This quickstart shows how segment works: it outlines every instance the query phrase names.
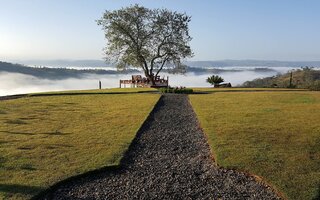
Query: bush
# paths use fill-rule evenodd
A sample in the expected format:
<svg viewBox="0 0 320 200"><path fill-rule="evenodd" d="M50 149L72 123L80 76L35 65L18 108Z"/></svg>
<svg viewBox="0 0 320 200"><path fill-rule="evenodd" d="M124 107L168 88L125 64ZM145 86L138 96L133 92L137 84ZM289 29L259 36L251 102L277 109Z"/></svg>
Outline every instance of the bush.
<svg viewBox="0 0 320 200"><path fill-rule="evenodd" d="M169 87L167 88L161 88L158 90L162 93L173 93L184 94L188 94L193 93L193 89L189 88L181 87Z"/></svg>
<svg viewBox="0 0 320 200"><path fill-rule="evenodd" d="M220 83L224 82L224 79L221 77L217 75L213 75L209 77L205 80L212 85L216 86L215 87L219 85Z"/></svg>
<svg viewBox="0 0 320 200"><path fill-rule="evenodd" d="M314 81L308 88L311 90L318 91L320 91L320 80L318 80Z"/></svg>

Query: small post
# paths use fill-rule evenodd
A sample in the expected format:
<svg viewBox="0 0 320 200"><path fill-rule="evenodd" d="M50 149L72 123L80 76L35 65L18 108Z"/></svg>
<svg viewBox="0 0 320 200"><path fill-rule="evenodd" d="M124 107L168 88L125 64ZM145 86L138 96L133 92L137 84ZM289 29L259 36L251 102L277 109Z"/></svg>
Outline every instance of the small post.
<svg viewBox="0 0 320 200"><path fill-rule="evenodd" d="M101 89L101 81L99 79L99 89Z"/></svg>
<svg viewBox="0 0 320 200"><path fill-rule="evenodd" d="M293 75L292 70L290 74L290 78L289 87L292 88L293 86L292 82L293 80Z"/></svg>
<svg viewBox="0 0 320 200"><path fill-rule="evenodd" d="M119 80L119 88L121 88L121 80Z"/></svg>

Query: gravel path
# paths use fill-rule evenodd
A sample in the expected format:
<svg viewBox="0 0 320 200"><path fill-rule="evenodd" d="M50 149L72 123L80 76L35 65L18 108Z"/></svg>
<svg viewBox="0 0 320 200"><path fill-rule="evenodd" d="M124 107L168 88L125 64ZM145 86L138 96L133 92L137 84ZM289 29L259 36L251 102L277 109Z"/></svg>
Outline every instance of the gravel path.
<svg viewBox="0 0 320 200"><path fill-rule="evenodd" d="M198 122L186 95L167 94L161 98L156 107L142 127L121 162L121 168L116 170L107 170L88 176L73 180L61 185L42 199L280 199L269 187L247 175L233 170L227 170L217 167L212 158L206 138L199 126Z"/></svg>

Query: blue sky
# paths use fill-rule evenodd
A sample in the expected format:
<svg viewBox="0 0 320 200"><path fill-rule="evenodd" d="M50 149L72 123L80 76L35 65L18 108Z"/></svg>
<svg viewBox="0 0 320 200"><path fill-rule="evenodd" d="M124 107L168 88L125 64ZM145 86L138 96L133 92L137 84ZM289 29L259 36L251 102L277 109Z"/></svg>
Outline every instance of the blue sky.
<svg viewBox="0 0 320 200"><path fill-rule="evenodd" d="M149 8L166 8L186 13L192 16L192 20L190 24L190 33L193 38L191 45L196 55L190 60L252 59L275 60L288 60L292 61L303 60L320 60L320 1L316 0L205 0L198 1L192 0L143 0L139 1L119 0L0 0L0 60L57 59L103 59L103 54L102 50L106 42L101 27L97 26L95 20L99 19L105 10L112 10L138 3Z"/></svg>

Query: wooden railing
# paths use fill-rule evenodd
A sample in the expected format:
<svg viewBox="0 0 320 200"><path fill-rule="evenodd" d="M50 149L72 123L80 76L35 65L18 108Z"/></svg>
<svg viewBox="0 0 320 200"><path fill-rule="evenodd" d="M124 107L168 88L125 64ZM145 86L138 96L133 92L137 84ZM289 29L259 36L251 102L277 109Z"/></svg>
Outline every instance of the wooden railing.
<svg viewBox="0 0 320 200"><path fill-rule="evenodd" d="M123 85L124 89L127 85L130 85L130 87L166 87L168 86L168 82L169 78L168 76L167 79L163 78L160 78L160 76L155 77L154 82L155 82L155 86L154 84L153 86L151 80L145 77L143 77L140 75L132 75L132 79L130 80L121 80L119 81L119 85L120 89Z"/></svg>

